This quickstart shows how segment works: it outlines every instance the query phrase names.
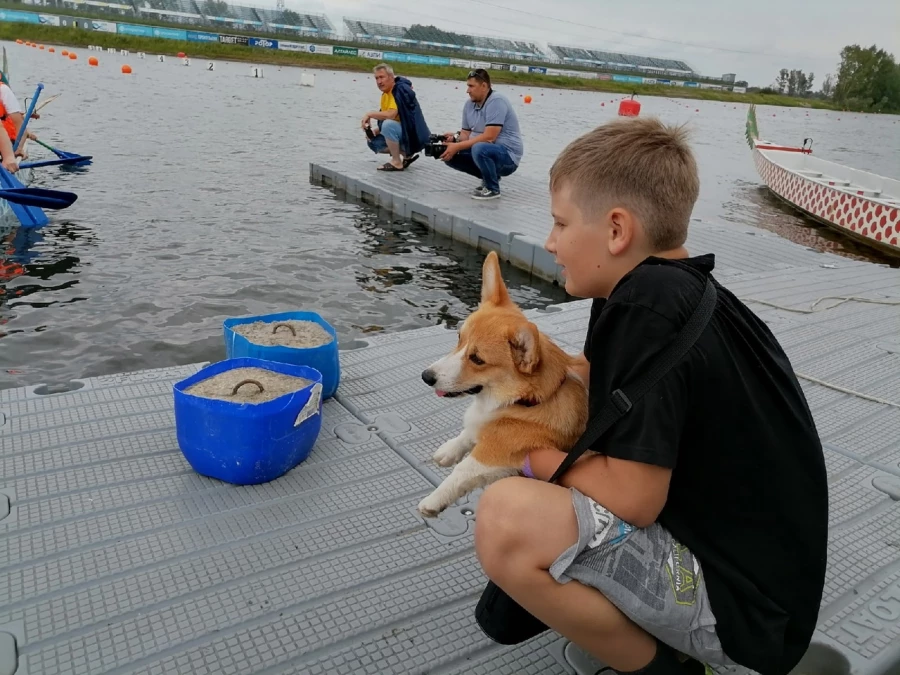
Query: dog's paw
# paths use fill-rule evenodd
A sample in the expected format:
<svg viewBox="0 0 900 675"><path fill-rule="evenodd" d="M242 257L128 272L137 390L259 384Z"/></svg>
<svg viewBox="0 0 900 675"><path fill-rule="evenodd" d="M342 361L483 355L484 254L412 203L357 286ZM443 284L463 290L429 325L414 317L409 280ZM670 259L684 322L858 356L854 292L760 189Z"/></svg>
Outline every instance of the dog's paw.
<svg viewBox="0 0 900 675"><path fill-rule="evenodd" d="M457 464L463 459L467 451L467 447L456 438L453 438L442 444L433 456L433 461L440 466L447 467Z"/></svg>
<svg viewBox="0 0 900 675"><path fill-rule="evenodd" d="M425 498L419 503L417 508L420 514L428 518L432 518L438 516L444 509L433 494Z"/></svg>

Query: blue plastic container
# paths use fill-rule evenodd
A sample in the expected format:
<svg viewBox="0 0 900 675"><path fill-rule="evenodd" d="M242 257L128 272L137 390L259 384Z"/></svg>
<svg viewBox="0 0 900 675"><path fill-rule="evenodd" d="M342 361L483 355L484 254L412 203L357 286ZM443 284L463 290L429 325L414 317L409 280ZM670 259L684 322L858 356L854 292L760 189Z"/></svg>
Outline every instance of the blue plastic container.
<svg viewBox="0 0 900 675"><path fill-rule="evenodd" d="M309 457L321 429L322 389L322 374L310 367L279 363L252 358L237 358L212 364L174 385L174 408L178 444L188 462L200 474L238 485L249 485L267 482L279 477ZM254 367L311 380L311 384L305 388L259 404L235 403L187 394L184 390L201 381L230 369Z"/></svg>
<svg viewBox="0 0 900 675"><path fill-rule="evenodd" d="M250 357L283 363L308 366L316 369L322 374L323 396L327 399L332 397L337 390L340 380L340 366L337 334L334 328L317 313L309 311L293 311L281 313L226 319L223 325L227 358ZM281 346L266 346L252 343L243 336L232 330L232 326L259 321L273 323L291 320L312 321L323 327L334 338L330 343L316 347L300 348Z"/></svg>

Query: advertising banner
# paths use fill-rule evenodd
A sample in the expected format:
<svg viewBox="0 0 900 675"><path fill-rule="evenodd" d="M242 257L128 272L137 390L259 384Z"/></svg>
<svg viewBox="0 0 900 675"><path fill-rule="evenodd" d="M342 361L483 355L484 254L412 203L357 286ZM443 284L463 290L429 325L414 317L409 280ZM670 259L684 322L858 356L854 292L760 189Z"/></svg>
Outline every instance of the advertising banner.
<svg viewBox="0 0 900 675"><path fill-rule="evenodd" d="M91 20L90 23L90 27L92 30L104 32L115 33L117 32L116 23L114 22Z"/></svg>
<svg viewBox="0 0 900 675"><path fill-rule="evenodd" d="M187 31L185 30L166 28L152 27L152 37L186 41L187 41Z"/></svg>
<svg viewBox="0 0 900 675"><path fill-rule="evenodd" d="M561 76L563 75L563 71L558 69L548 68L547 68L545 74L549 76Z"/></svg>
<svg viewBox="0 0 900 675"><path fill-rule="evenodd" d="M491 63L491 69L497 70L508 71L510 70L510 65L503 63Z"/></svg>
<svg viewBox="0 0 900 675"><path fill-rule="evenodd" d="M429 64L429 57L424 55L418 54L409 53L407 56L407 62L421 64Z"/></svg>
<svg viewBox="0 0 900 675"><path fill-rule="evenodd" d="M529 66L528 68L528 72L530 73L547 74L547 68L543 67Z"/></svg>
<svg viewBox="0 0 900 675"><path fill-rule="evenodd" d="M380 60L384 58L382 51L372 50L358 50L358 56L364 58L376 60Z"/></svg>
<svg viewBox="0 0 900 675"><path fill-rule="evenodd" d="M219 34L218 41L223 44L248 45L249 41L247 37L243 36L233 35Z"/></svg>
<svg viewBox="0 0 900 675"><path fill-rule="evenodd" d="M257 47L273 49L278 49L278 42L279 41L265 38L249 38L248 45L252 47Z"/></svg>
<svg viewBox="0 0 900 675"><path fill-rule="evenodd" d="M311 44L308 49L309 53L314 53L328 55L333 55L333 47L330 45L321 45Z"/></svg>
<svg viewBox="0 0 900 675"><path fill-rule="evenodd" d="M278 49L283 50L291 51L304 52L308 51L308 45L287 41L279 41Z"/></svg>
<svg viewBox="0 0 900 675"><path fill-rule="evenodd" d="M406 62L408 61L408 56L406 53L384 52L383 57L385 61Z"/></svg>
<svg viewBox="0 0 900 675"><path fill-rule="evenodd" d="M219 34L194 31L187 31L186 37L188 41L199 42L218 42Z"/></svg>
<svg viewBox="0 0 900 675"><path fill-rule="evenodd" d="M59 26L60 24L60 17L55 15L39 14L39 21L42 25Z"/></svg>
<svg viewBox="0 0 900 675"><path fill-rule="evenodd" d="M747 89L746 87L740 86L734 86L732 89L733 92L738 93L746 93Z"/></svg>
<svg viewBox="0 0 900 675"><path fill-rule="evenodd" d="M17 22L39 24L40 20L39 15L35 13L15 10L0 10L0 21L7 22Z"/></svg>
<svg viewBox="0 0 900 675"><path fill-rule="evenodd" d="M699 88L699 83L697 82L684 82L683 87L688 87Z"/></svg>
<svg viewBox="0 0 900 675"><path fill-rule="evenodd" d="M644 77L646 78L642 78L642 83L645 84L649 84L653 85L657 84L657 79L655 78L648 78Z"/></svg>
<svg viewBox="0 0 900 675"><path fill-rule="evenodd" d="M340 46L333 46L333 55L350 56L355 57L359 55L359 50L356 48Z"/></svg>
<svg viewBox="0 0 900 675"><path fill-rule="evenodd" d="M487 70L491 68L491 63L485 62L473 61L471 65L471 69L482 69Z"/></svg>
<svg viewBox="0 0 900 675"><path fill-rule="evenodd" d="M450 66L450 59L446 57L434 56L428 56L428 64L433 65Z"/></svg>
<svg viewBox="0 0 900 675"><path fill-rule="evenodd" d="M471 60L455 59L450 59L450 65L465 68L472 68L473 64Z"/></svg>
<svg viewBox="0 0 900 675"><path fill-rule="evenodd" d="M598 79L608 81L612 79L612 75L604 73L598 74Z"/></svg>
<svg viewBox="0 0 900 675"><path fill-rule="evenodd" d="M144 25L137 25L118 23L117 26L117 34L142 37L153 37L152 27Z"/></svg>

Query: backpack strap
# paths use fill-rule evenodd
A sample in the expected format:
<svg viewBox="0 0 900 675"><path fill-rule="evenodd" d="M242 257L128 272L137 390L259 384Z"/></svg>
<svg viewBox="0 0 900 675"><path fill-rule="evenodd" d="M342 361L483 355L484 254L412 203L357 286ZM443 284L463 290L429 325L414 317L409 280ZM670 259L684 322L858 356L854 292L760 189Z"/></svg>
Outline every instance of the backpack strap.
<svg viewBox="0 0 900 675"><path fill-rule="evenodd" d="M549 482L554 482L586 451L593 445L621 418L630 411L633 405L642 397L670 370L683 358L700 336L706 327L716 306L717 292L712 281L707 277L704 293L689 319L675 338L654 360L649 368L633 383L627 384L611 393L609 400L595 417L590 420L584 433L568 452L567 456L554 473Z"/></svg>

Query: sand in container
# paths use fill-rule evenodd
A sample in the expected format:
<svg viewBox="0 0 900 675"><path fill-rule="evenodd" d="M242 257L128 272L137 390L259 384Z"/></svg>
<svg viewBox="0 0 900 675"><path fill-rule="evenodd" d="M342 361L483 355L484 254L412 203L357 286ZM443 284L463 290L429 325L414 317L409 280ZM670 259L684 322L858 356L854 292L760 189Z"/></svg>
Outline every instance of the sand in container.
<svg viewBox="0 0 900 675"><path fill-rule="evenodd" d="M278 346L298 348L312 348L324 345L333 341L333 336L319 324L312 321L296 320L269 322L259 321L234 325L230 329L246 338L249 342L264 346Z"/></svg>
<svg viewBox="0 0 900 675"><path fill-rule="evenodd" d="M312 381L304 378L292 376L261 368L247 367L228 370L201 381L185 389L185 393L198 397L216 399L239 404L258 404L270 401L281 396L301 390L311 385Z"/></svg>

